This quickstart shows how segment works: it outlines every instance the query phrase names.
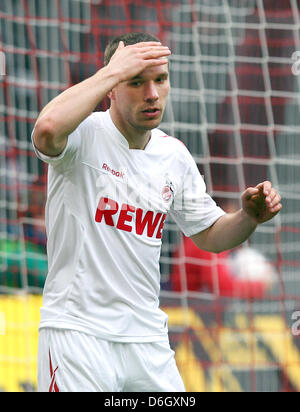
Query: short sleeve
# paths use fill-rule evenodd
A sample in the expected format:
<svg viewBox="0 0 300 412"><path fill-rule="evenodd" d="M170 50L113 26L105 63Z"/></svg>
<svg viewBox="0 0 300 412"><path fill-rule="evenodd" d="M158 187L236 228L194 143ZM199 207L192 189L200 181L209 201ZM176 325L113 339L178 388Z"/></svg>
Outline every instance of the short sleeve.
<svg viewBox="0 0 300 412"><path fill-rule="evenodd" d="M225 214L225 213L216 203L206 191L206 186L194 160L189 152L185 156L185 160L187 163L187 168L181 180L181 186L175 196L170 212L171 216L185 236L189 237L205 230L215 223L215 221Z"/></svg>
<svg viewBox="0 0 300 412"><path fill-rule="evenodd" d="M87 135L89 133L90 123L91 123L89 118L86 118L68 137L67 144L65 148L62 153L57 156L48 156L42 153L36 148L33 140L33 136L34 130L33 131L31 137L35 153L39 159L50 165L58 171L64 171L72 167L77 158L79 157L83 135Z"/></svg>

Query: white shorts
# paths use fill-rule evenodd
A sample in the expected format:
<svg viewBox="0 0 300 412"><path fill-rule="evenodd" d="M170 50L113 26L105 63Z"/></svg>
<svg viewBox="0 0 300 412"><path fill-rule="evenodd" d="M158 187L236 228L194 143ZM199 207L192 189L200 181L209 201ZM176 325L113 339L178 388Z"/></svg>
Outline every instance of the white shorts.
<svg viewBox="0 0 300 412"><path fill-rule="evenodd" d="M185 392L185 388L174 359L174 352L170 347L168 342L144 343L121 343L108 341L76 331L45 328L40 330L38 357L38 391L43 392L180 392Z"/></svg>

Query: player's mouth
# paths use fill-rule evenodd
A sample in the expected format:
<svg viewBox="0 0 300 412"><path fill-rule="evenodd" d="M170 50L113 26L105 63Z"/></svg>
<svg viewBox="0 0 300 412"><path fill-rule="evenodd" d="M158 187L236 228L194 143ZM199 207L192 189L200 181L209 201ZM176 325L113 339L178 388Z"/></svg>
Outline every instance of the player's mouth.
<svg viewBox="0 0 300 412"><path fill-rule="evenodd" d="M155 107L156 108L148 108L142 111L143 115L148 118L150 119L158 117L161 113L161 111L160 109Z"/></svg>

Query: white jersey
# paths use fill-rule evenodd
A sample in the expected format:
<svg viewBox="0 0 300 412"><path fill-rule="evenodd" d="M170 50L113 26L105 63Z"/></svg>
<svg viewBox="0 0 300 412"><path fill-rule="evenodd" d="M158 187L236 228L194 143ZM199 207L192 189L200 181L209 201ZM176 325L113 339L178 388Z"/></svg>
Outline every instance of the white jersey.
<svg viewBox="0 0 300 412"><path fill-rule="evenodd" d="M78 330L110 341L127 342L151 342L167 340L167 316L159 307L160 278L159 263L163 227L168 211L187 237L198 233L209 227L224 213L206 193L205 184L190 153L181 142L157 129L152 131L151 138L144 150L130 150L126 138L117 130L108 111L94 113L81 123L77 129L69 136L66 148L59 157L47 157L35 149L38 157L49 164L48 175L48 195L46 208L47 248L49 268L44 290L40 328L49 327Z"/></svg>

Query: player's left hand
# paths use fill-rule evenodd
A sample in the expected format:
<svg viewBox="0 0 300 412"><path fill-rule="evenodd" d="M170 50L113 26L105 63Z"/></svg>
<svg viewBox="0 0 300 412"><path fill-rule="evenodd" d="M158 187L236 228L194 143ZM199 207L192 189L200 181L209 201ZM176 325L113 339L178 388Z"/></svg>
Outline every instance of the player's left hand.
<svg viewBox="0 0 300 412"><path fill-rule="evenodd" d="M271 219L279 213L282 208L281 197L279 193L273 188L271 182L267 181L259 184L255 187L248 188L242 195L242 206L244 211L258 224L264 223Z"/></svg>

